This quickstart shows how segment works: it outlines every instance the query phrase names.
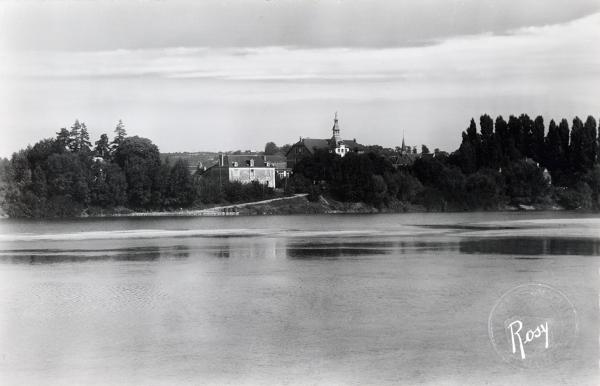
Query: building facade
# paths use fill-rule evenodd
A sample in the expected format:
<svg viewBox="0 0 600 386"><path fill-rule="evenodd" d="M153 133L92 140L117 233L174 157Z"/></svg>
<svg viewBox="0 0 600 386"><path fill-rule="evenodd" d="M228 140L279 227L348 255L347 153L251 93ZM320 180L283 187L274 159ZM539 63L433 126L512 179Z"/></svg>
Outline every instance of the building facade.
<svg viewBox="0 0 600 386"><path fill-rule="evenodd" d="M286 159L282 156L271 156L252 154L229 155L220 154L218 164L211 167L202 173L202 176L212 178L218 179L222 182L226 181L233 182L250 183L255 181L272 188L276 188L276 174L280 177L287 177L289 172L286 166Z"/></svg>

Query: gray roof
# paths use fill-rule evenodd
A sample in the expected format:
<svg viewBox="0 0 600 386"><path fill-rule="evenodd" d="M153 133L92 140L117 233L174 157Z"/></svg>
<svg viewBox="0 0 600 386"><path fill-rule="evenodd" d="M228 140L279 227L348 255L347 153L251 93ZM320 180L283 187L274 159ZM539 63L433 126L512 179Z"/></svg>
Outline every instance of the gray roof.
<svg viewBox="0 0 600 386"><path fill-rule="evenodd" d="M316 150L325 150L334 147L332 139L320 139L304 138L296 144L302 144L312 153ZM342 143L347 147L354 151L361 151L365 149L365 147L354 140L342 140Z"/></svg>
<svg viewBox="0 0 600 386"><path fill-rule="evenodd" d="M311 152L314 152L315 150L324 149L329 149L330 145L330 143L328 139L317 139L305 138L301 141L307 149Z"/></svg>
<svg viewBox="0 0 600 386"><path fill-rule="evenodd" d="M224 166L232 167L234 162L238 162L237 163L239 167L250 166L250 161L253 160L253 167L266 167L285 168L287 160L285 156L277 155L269 155L247 154L229 154L224 156Z"/></svg>
<svg viewBox="0 0 600 386"><path fill-rule="evenodd" d="M357 150L360 151L365 150L365 146L356 142L356 140L343 140L342 142L349 148L353 150Z"/></svg>

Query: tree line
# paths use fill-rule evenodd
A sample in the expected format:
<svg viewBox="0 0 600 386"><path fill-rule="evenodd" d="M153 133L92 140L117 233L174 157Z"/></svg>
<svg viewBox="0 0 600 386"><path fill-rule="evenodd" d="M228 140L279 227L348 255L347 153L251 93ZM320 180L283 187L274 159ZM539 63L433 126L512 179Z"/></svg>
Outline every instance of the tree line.
<svg viewBox="0 0 600 386"><path fill-rule="evenodd" d="M287 194L306 192L313 201L325 194L344 202L364 202L375 207L396 209L455 210L498 210L507 206L532 205L543 208L559 205L568 209L600 209L600 164L598 129L596 120L590 116L584 122L576 117L570 123L565 119L549 122L547 129L541 116L531 119L525 114L509 117L508 122L499 116L494 120L487 114L480 117L478 126L473 118L462 136L462 142L457 150L450 154L436 150L431 154L425 145L413 165L393 165L396 150L371 145L364 154L351 153L342 158L327 151L319 151L297 163L291 178L278 182ZM215 203L236 203L273 197L275 191L257 183L247 184L205 178L197 173L192 175L185 161L161 161L158 147L146 138L128 135L121 120L116 126L112 140L104 133L92 144L85 123L77 121L70 127L60 129L54 138L45 139L16 153L8 160L0 160L0 199L5 212L12 217L61 217L129 211L170 210L203 206ZM286 149L269 142L264 153L280 153Z"/></svg>
<svg viewBox="0 0 600 386"><path fill-rule="evenodd" d="M188 208L198 201L204 186L191 175L186 161L179 160L172 164L167 160L162 163L158 147L148 139L136 136L128 136L122 120L116 125L112 141L105 133L92 145L86 124L77 120L69 129L61 128L54 138L45 139L14 154L11 158L0 163L0 179L4 210L10 217L65 217L86 214L92 215L132 210L140 211ZM235 201L256 197L263 198L271 192L262 187L227 184L218 199Z"/></svg>
<svg viewBox="0 0 600 386"><path fill-rule="evenodd" d="M473 118L463 134L460 147L450 154L437 150L432 155L424 145L421 155L412 165L396 167L392 164L394 150L373 146L364 154L351 153L342 159L327 152L318 152L297 164L289 190L308 192L314 200L321 194L328 194L342 201L362 201L380 207L387 207L416 205L429 210L496 210L508 206L531 205L548 208L558 205L568 209L599 209L600 175L598 130L596 120L590 116L584 122L576 116L571 124L564 118L558 124L552 119L546 130L543 117L539 116L532 120L528 115L510 116L508 122L500 115L494 120L487 114L480 116L479 129Z"/></svg>

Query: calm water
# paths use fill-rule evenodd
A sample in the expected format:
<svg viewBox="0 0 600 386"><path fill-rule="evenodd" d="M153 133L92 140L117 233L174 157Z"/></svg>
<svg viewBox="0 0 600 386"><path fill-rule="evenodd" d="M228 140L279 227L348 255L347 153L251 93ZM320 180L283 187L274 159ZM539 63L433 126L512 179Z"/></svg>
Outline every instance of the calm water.
<svg viewBox="0 0 600 386"><path fill-rule="evenodd" d="M599 384L599 320L600 218L568 213L495 213L491 214L445 214L309 216L216 218L98 219L44 222L0 220L0 384L418 384ZM534 369L515 367L499 358L488 335L488 315L503 294L524 283L544 283L563 292L574 305L579 321L577 338L552 365Z"/></svg>

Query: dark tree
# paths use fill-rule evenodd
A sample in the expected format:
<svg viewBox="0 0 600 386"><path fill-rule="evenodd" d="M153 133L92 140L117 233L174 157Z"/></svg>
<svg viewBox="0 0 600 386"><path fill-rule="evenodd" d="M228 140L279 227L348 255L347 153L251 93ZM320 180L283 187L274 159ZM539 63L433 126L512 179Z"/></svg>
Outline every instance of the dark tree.
<svg viewBox="0 0 600 386"><path fill-rule="evenodd" d="M493 210L498 208L504 201L504 180L501 174L494 170L484 168L473 174L467 177L465 185L466 194L465 201L469 208L474 209Z"/></svg>
<svg viewBox="0 0 600 386"><path fill-rule="evenodd" d="M474 172L478 169L477 155L476 148L467 133L463 132L462 137L463 137L462 142L459 148L453 155L454 163L458 165L465 174L469 174Z"/></svg>
<svg viewBox="0 0 600 386"><path fill-rule="evenodd" d="M91 144L89 134L86 125L82 122L80 126L79 137L79 151L90 152L91 150Z"/></svg>
<svg viewBox="0 0 600 386"><path fill-rule="evenodd" d="M192 179L187 162L182 159L178 159L170 170L169 181L169 191L170 205L176 207L187 207L193 203L194 199L194 193Z"/></svg>
<svg viewBox="0 0 600 386"><path fill-rule="evenodd" d="M545 178L540 168L531 160L519 160L512 163L507 167L502 169L502 174L505 178L506 182L506 191L513 204L524 204L529 205L541 202L547 199L549 188L548 182Z"/></svg>
<svg viewBox="0 0 600 386"><path fill-rule="evenodd" d="M586 170L588 161L584 150L585 143L583 122L577 116L573 120L571 131L571 135L569 149L569 157L570 163L572 167L574 172L582 172Z"/></svg>
<svg viewBox="0 0 600 386"><path fill-rule="evenodd" d="M558 132L560 139L561 156L564 157L565 165L563 165L563 168L567 169L568 165L566 163L568 158L569 144L569 137L570 131L568 122L566 119L562 119L559 124Z"/></svg>
<svg viewBox="0 0 600 386"><path fill-rule="evenodd" d="M558 129L554 120L551 120L549 126L547 135L545 141L545 148L544 152L543 163L550 171L552 175L553 179L555 179L555 174L560 167L560 161L562 156L561 143L560 137Z"/></svg>
<svg viewBox="0 0 600 386"><path fill-rule="evenodd" d="M127 134L124 123L120 119L114 131L115 135L114 140L113 138L112 144L113 150L117 148L123 141L127 136Z"/></svg>
<svg viewBox="0 0 600 386"><path fill-rule="evenodd" d="M523 132L522 121L515 117L511 115L509 118L508 125L509 138L508 139L508 146L505 154L510 161L517 160L527 155L521 152L524 146Z"/></svg>
<svg viewBox="0 0 600 386"><path fill-rule="evenodd" d="M533 124L532 141L530 147L533 159L537 162L543 163L544 159L545 139L545 129L543 117L537 116L534 121Z"/></svg>
<svg viewBox="0 0 600 386"><path fill-rule="evenodd" d="M46 166L46 161L52 154L59 153L64 153L65 151L57 141L52 139L44 139L37 143L27 151L27 158L31 169L35 169L36 166L41 165L45 170Z"/></svg>
<svg viewBox="0 0 600 386"><path fill-rule="evenodd" d="M482 153L481 162L480 166L492 167L498 165L500 160L494 141L494 124L492 119L489 115L485 114L480 117L481 145L481 149Z"/></svg>
<svg viewBox="0 0 600 386"><path fill-rule="evenodd" d="M533 133L534 129L534 123L531 119L527 114L523 114L519 117L519 121L521 125L521 135L520 144L518 148L521 154L522 155L529 158L534 159Z"/></svg>
<svg viewBox="0 0 600 386"><path fill-rule="evenodd" d="M477 128L474 119L471 119L470 124L466 131L462 133L462 141L460 147L453 155L453 160L461 169L466 175L474 172L479 168L482 153L481 148L481 137L477 132Z"/></svg>
<svg viewBox="0 0 600 386"><path fill-rule="evenodd" d="M290 144L285 144L280 147L280 153L283 155L287 155L288 151L290 150L291 146Z"/></svg>
<svg viewBox="0 0 600 386"><path fill-rule="evenodd" d="M115 162L121 167L125 174L128 188L128 202L131 207L136 208L151 208L153 201L153 187L160 164L160 157L158 148L148 139L135 136L124 138L119 145L114 155Z"/></svg>
<svg viewBox="0 0 600 386"><path fill-rule="evenodd" d="M483 140L487 140L489 141L492 136L494 128L493 122L492 118L489 115L485 114L480 117L480 129L482 137Z"/></svg>
<svg viewBox="0 0 600 386"><path fill-rule="evenodd" d="M509 146L509 140L508 127L507 123L502 116L497 116L495 123L495 130L494 134L496 151L500 161L499 164L501 165L505 165L508 163L507 156L507 150Z"/></svg>
<svg viewBox="0 0 600 386"><path fill-rule="evenodd" d="M95 162L92 167L92 173L93 177L90 186L90 205L97 206L103 208L109 208L125 206L127 198L127 185L125 175L119 166L113 163L101 162Z"/></svg>
<svg viewBox="0 0 600 386"><path fill-rule="evenodd" d="M470 122L469 126L466 131L467 136L468 138L467 139L472 143L474 143L478 138L477 129L476 124L473 118L472 118Z"/></svg>
<svg viewBox="0 0 600 386"><path fill-rule="evenodd" d="M101 157L105 159L109 159L110 155L110 146L109 139L107 135L108 134L102 134L99 140L95 142L95 146L94 151L96 155L96 156Z"/></svg>
<svg viewBox="0 0 600 386"><path fill-rule="evenodd" d="M596 121L592 116L588 116L584 125L583 130L582 137L583 141L582 145L583 159L584 166L586 170L592 169L597 160L598 147L597 134L597 125Z"/></svg>
<svg viewBox="0 0 600 386"><path fill-rule="evenodd" d="M71 127L71 129L69 133L69 142L70 150L73 151L78 151L80 150L81 132L81 125L80 123L77 119Z"/></svg>
<svg viewBox="0 0 600 386"><path fill-rule="evenodd" d="M61 128L59 132L55 133L57 134L56 140L60 147L66 150L70 148L71 142L71 136L69 131L65 128Z"/></svg>
<svg viewBox="0 0 600 386"><path fill-rule="evenodd" d="M267 155L276 155L280 150L274 142L269 142L265 144L264 154Z"/></svg>
<svg viewBox="0 0 600 386"><path fill-rule="evenodd" d="M72 153L68 153L60 154L56 153L49 156L47 160L47 169L46 176L48 191L48 212L53 216L59 217L77 215L90 203L90 193L88 183L90 179L90 169L88 164L78 154Z"/></svg>

